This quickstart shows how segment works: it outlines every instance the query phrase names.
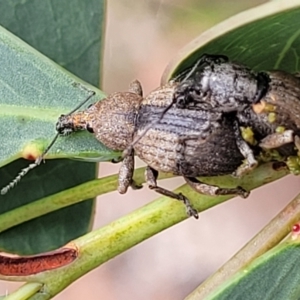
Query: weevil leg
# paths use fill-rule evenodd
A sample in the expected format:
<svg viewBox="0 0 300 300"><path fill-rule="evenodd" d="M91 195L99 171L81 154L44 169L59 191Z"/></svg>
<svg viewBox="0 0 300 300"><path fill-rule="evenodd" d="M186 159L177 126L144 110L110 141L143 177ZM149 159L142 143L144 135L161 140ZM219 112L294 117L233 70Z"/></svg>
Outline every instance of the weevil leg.
<svg viewBox="0 0 300 300"><path fill-rule="evenodd" d="M138 189L143 187L142 186L135 183L133 179L134 167L134 151L132 150L124 159L122 162L119 172L118 183L118 191L121 195L127 192L129 186L130 186L134 189Z"/></svg>
<svg viewBox="0 0 300 300"><path fill-rule="evenodd" d="M300 78L300 72L296 72L292 74L296 77L299 78Z"/></svg>
<svg viewBox="0 0 300 300"><path fill-rule="evenodd" d="M255 159L254 154L252 150L248 144L243 138L240 131L239 126L237 121L234 121L234 130L236 141L236 143L242 155L243 155L245 159L244 163L240 166L238 168L234 173L233 175L237 177L240 177L248 173L254 169L258 164L258 161Z"/></svg>
<svg viewBox="0 0 300 300"><path fill-rule="evenodd" d="M111 161L111 163L115 164L120 163L123 159L122 155L121 157L113 158Z"/></svg>
<svg viewBox="0 0 300 300"><path fill-rule="evenodd" d="M276 132L267 136L263 139L261 140L259 145L261 148L268 149L274 149L290 143L294 142L294 131L292 130L285 130L284 132L280 133L278 133ZM296 141L295 143L296 147L297 147Z"/></svg>
<svg viewBox="0 0 300 300"><path fill-rule="evenodd" d="M261 72L257 74L257 91L255 96L254 103L257 103L264 97L268 90L269 86L270 79L268 75L266 73L262 72Z"/></svg>
<svg viewBox="0 0 300 300"><path fill-rule="evenodd" d="M149 166L147 166L145 172L145 177L149 188L154 190L158 193L171 198L176 199L183 202L186 208L186 211L188 216L192 216L197 219L198 219L198 212L192 206L188 198L186 198L183 194L179 193L178 194L158 186L157 187L157 182L158 172Z"/></svg>
<svg viewBox="0 0 300 300"><path fill-rule="evenodd" d="M249 193L241 187L231 188L219 188L219 187L203 183L196 178L194 177L186 177L184 176L185 181L196 191L202 194L214 196L219 195L238 195L244 198L248 197Z"/></svg>

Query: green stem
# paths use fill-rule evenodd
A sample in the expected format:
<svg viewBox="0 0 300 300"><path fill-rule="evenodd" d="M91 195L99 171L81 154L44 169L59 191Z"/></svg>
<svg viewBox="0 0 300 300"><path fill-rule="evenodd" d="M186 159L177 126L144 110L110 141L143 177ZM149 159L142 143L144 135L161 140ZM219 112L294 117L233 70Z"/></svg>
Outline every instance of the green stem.
<svg viewBox="0 0 300 300"><path fill-rule="evenodd" d="M34 295L42 289L43 284L34 282L30 282L25 284L15 291L5 297L5 300L26 300L30 298L30 297Z"/></svg>
<svg viewBox="0 0 300 300"><path fill-rule="evenodd" d="M72 245L78 249L78 258L70 264L64 267L30 276L24 277L10 277L0 276L4 279L11 280L33 280L44 283L43 293L38 293L29 299L48 299L56 294L80 277L105 262L128 249L161 231L187 218L184 206L179 202L166 197L161 198L114 222L104 227L89 233L73 241ZM263 184L279 178L287 174L286 170L276 171L272 170L271 165L266 165L256 170L242 181L248 182L246 187L252 189ZM200 195L193 191L189 187L185 186L175 190L183 192L191 199L198 199L192 201L192 205L200 211L207 209L219 203L226 201L230 197L211 197Z"/></svg>
<svg viewBox="0 0 300 300"><path fill-rule="evenodd" d="M94 198L99 195L114 191L116 190L117 186L118 175L112 175L100 179L96 179L58 193L38 200L9 211L0 215L0 233L12 227L23 223L30 220L60 209L88 199ZM144 168L140 168L135 171L135 176L134 178L137 184L142 184L144 181ZM169 178L173 176L170 174L163 174L159 179Z"/></svg>

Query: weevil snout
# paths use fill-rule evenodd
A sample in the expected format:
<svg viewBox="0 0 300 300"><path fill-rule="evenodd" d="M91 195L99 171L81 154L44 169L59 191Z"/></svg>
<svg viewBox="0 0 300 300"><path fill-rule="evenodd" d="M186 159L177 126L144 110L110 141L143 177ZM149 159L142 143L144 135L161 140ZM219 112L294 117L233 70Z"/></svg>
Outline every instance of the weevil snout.
<svg viewBox="0 0 300 300"><path fill-rule="evenodd" d="M93 124L94 116L92 112L93 111L93 107L86 110L73 113L72 114L62 115L58 118L58 122L56 124L56 129L59 135L68 135L72 133L77 131L86 130L90 132L90 133L94 133Z"/></svg>

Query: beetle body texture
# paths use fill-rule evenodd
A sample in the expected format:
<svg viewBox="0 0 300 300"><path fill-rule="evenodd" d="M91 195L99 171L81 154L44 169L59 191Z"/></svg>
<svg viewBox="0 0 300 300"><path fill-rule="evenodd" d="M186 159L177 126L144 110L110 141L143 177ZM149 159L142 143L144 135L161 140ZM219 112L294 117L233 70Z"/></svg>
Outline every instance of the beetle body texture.
<svg viewBox="0 0 300 300"><path fill-rule="evenodd" d="M264 97L262 97L258 103L247 107L246 109L237 113L237 117L241 126L247 126L252 128L256 140L261 142L261 146L268 148L277 148L280 154L287 156L296 155L298 150L294 143L294 136L300 136L300 80L293 75L283 71L271 71L267 73L270 79L268 90ZM290 136L285 134L287 131L291 132ZM281 138L285 135L288 137L285 139Z"/></svg>
<svg viewBox="0 0 300 300"><path fill-rule="evenodd" d="M272 150L276 150L280 155L280 159L288 160L290 156L294 156L299 152L300 116L300 79L296 76L283 71L256 72L240 64L231 62L227 59L218 59L218 55L204 55L204 62L202 68L195 67L186 80L179 83L174 94L174 102L176 107L184 108L188 108L192 110L203 109L213 112L221 112L226 116L228 112L232 113L236 113L236 119L241 128L250 128L253 134L255 143L252 142L253 149L256 149L256 153ZM224 58L223 54L220 57Z"/></svg>
<svg viewBox="0 0 300 300"><path fill-rule="evenodd" d="M134 92L117 92L110 95L106 98L91 105L85 110L74 113L70 115L61 115L57 124L56 125L56 129L60 135L66 135L79 130L86 130L94 134L96 138L109 148L113 150L123 151L130 145L135 128L136 119L139 107L142 100L141 96Z"/></svg>
<svg viewBox="0 0 300 300"><path fill-rule="evenodd" d="M188 199L184 195L171 192L157 185L158 171L167 172L183 176L187 183L198 192L210 195L231 194L240 195L245 198L250 193L239 187L230 189L214 186L200 182L195 176L211 176L227 174L231 174L239 168L244 171L250 169L255 162L251 152L245 142L235 136L236 130L233 119L228 116L224 118L222 113L203 110L195 111L174 107L173 102L174 87L179 83L172 82L150 93L147 97L143 98L140 84L136 81L131 84L129 92L114 93L83 111L61 116L56 126L58 133L62 135L67 134L71 131L86 130L94 134L96 138L108 147L115 150L123 150L124 158L120 167L118 191L122 194L126 192L129 186L136 187L133 181L134 163L134 154L141 158L147 165L145 176L149 187L161 194L183 201L186 206L188 214L197 217L197 212L191 206Z"/></svg>
<svg viewBox="0 0 300 300"><path fill-rule="evenodd" d="M228 57L221 55L209 55L205 54L199 60L196 66L183 72L182 74L188 73L187 77L183 79L179 74L179 83L174 92L174 97L177 107L185 108L187 107L195 109L212 109L215 111L219 110L223 112L241 111L250 103L256 103L263 97L267 90L269 78L265 73L261 73L255 72L246 66L228 61Z"/></svg>
<svg viewBox="0 0 300 300"><path fill-rule="evenodd" d="M190 176L194 177L199 176L213 176L233 173L242 163L243 157L237 146L232 120L222 117L221 113L202 110L193 111L186 109L181 109L173 106L166 111L169 106L172 105L174 89L177 83L173 82L150 93L141 103L138 115L134 138L139 140L134 146L135 153L139 157L149 166L159 171L170 172L177 175Z"/></svg>

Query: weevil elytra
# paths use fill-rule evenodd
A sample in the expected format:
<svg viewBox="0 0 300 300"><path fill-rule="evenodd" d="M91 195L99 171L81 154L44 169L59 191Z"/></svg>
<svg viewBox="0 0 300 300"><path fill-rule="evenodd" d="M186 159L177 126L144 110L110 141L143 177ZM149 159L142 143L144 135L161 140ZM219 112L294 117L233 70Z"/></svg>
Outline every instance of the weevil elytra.
<svg viewBox="0 0 300 300"><path fill-rule="evenodd" d="M231 62L222 55L205 55L199 60L203 63L198 63L199 67L195 68L186 81L179 84L175 91L173 101L177 107L186 108L193 110L204 109L221 112L225 115L229 112L235 112L239 126L246 128L250 128L253 132L253 136L256 141L259 148L265 150L276 149L280 155L286 158L290 156L296 155L299 150L300 120L300 81L299 76L293 75L283 71L276 71L256 72L241 64Z"/></svg>

